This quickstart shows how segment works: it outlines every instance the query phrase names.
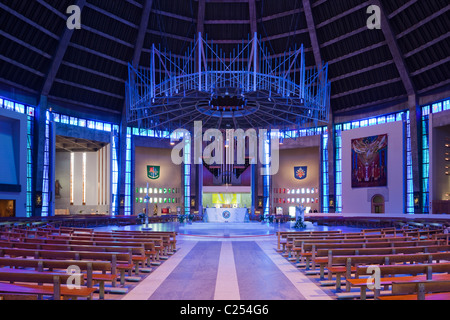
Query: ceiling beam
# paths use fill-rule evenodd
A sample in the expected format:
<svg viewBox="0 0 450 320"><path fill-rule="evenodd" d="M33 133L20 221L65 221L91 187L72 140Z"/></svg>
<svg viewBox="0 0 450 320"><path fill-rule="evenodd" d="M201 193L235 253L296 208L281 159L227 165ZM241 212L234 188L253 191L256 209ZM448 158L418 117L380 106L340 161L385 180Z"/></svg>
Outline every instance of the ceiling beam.
<svg viewBox="0 0 450 320"><path fill-rule="evenodd" d="M59 37L48 30L41 26L37 23L20 14L6 5L0 2L0 9L2 9L18 18L23 21L34 27L40 31L51 37L56 40L59 40Z"/></svg>
<svg viewBox="0 0 450 320"><path fill-rule="evenodd" d="M171 34L164 32L147 29L147 32L150 34L156 35L157 36L169 38L176 39L178 40L187 42L192 43L195 41L191 38L186 37L173 34Z"/></svg>
<svg viewBox="0 0 450 320"><path fill-rule="evenodd" d="M196 18L195 20L194 18L180 15L165 11L154 9L153 8L151 12L156 14L159 15L165 16L176 19L181 20L188 22L196 22Z"/></svg>
<svg viewBox="0 0 450 320"><path fill-rule="evenodd" d="M262 19L260 20L264 22L269 21L275 19L281 18L287 16L300 13L303 12L303 8L299 8L287 11L286 11L272 15L260 18Z"/></svg>
<svg viewBox="0 0 450 320"><path fill-rule="evenodd" d="M392 12L389 16L388 15L389 19L391 19L397 15L402 12L413 4L417 2L419 0L410 0L410 1L401 6L397 9Z"/></svg>
<svg viewBox="0 0 450 320"><path fill-rule="evenodd" d="M384 35L396 66L408 95L414 95L416 91L414 85L412 81L407 67L400 49L395 35L389 21L384 8L380 0L373 0L373 3L378 6L381 10L381 29Z"/></svg>
<svg viewBox="0 0 450 320"><path fill-rule="evenodd" d="M206 0L199 0L198 3L198 8L197 25L197 29L196 38L199 33L201 33L203 36L205 32L204 31L205 16L206 10Z"/></svg>
<svg viewBox="0 0 450 320"><path fill-rule="evenodd" d="M82 85L80 84L65 80L56 78L54 82L60 83L66 85L70 87L74 87L89 91L107 96L109 96L117 99L121 99L125 98L121 95L118 95L108 91L104 91L99 89L97 89L91 86Z"/></svg>
<svg viewBox="0 0 450 320"><path fill-rule="evenodd" d="M335 99L352 94L357 93L375 88L382 86L383 86L401 81L401 80L400 76L399 78L395 78L377 83L376 83L362 87L359 87L355 89L344 92L337 94L331 96L331 99Z"/></svg>
<svg viewBox="0 0 450 320"><path fill-rule="evenodd" d="M421 46L416 48L413 50L405 54L404 53L404 58L407 58L423 50L436 44L437 43L446 39L450 36L450 31L448 32Z"/></svg>
<svg viewBox="0 0 450 320"><path fill-rule="evenodd" d="M90 3L87 3L86 6L87 7L96 11L108 17L118 21L125 25L126 25L135 29L137 29L140 27L139 26L127 20L123 19L116 15L112 13L98 7Z"/></svg>
<svg viewBox="0 0 450 320"><path fill-rule="evenodd" d="M97 56L114 62L120 64L124 66L128 66L128 63L119 59L117 59L111 56L86 47L73 43L68 44L72 47L82 51L93 54Z"/></svg>
<svg viewBox="0 0 450 320"><path fill-rule="evenodd" d="M352 13L362 9L366 9L369 5L370 7L370 1L366 1L354 7L353 7L346 11L340 14L334 16L316 25L316 29L318 29L324 26L340 19Z"/></svg>
<svg viewBox="0 0 450 320"><path fill-rule="evenodd" d="M314 57L317 68L320 69L322 68L322 60L321 56L319 43L318 41L314 19L312 12L310 0L302 0L305 15L308 29L313 50Z"/></svg>
<svg viewBox="0 0 450 320"><path fill-rule="evenodd" d="M151 11L153 3L153 0L146 0L144 6L141 18L139 30L136 41L134 49L134 52L132 62L133 66L135 69L139 66L146 33L148 26Z"/></svg>
<svg viewBox="0 0 450 320"><path fill-rule="evenodd" d="M341 75L331 79L329 80L332 82L338 81L346 78L351 77L367 72L390 65L394 63L392 60L390 60L377 64L361 69L357 70L356 71L344 74Z"/></svg>
<svg viewBox="0 0 450 320"><path fill-rule="evenodd" d="M362 27L357 29L351 32L347 33L335 38L321 44L320 47L322 48L333 44L341 41L345 39L360 33L368 30L366 25Z"/></svg>
<svg viewBox="0 0 450 320"><path fill-rule="evenodd" d="M441 82L430 86L422 89L417 92L420 94L422 94L432 90L438 89L442 87L442 88L450 84L450 79L447 79ZM450 89L449 87L448 89Z"/></svg>
<svg viewBox="0 0 450 320"><path fill-rule="evenodd" d="M411 76L416 76L427 71L437 67L450 61L450 56L447 56L449 57L440 60L425 67L420 69L413 72L411 72Z"/></svg>
<svg viewBox="0 0 450 320"><path fill-rule="evenodd" d="M74 31L75 30L65 27L63 34L59 41L58 46L46 78L43 85L41 92L41 96L48 96L52 87L58 71L67 49ZM82 12L84 7L86 4L86 0L77 0L76 5L80 8L80 12Z"/></svg>
<svg viewBox="0 0 450 320"><path fill-rule="evenodd" d="M121 114L121 112L110 108L106 108L86 103L65 98L49 95L48 98L53 101L60 102L67 104L72 104L70 105L82 107L90 109L102 111L109 114L113 113L114 114Z"/></svg>
<svg viewBox="0 0 450 320"><path fill-rule="evenodd" d="M286 32L281 34L278 34L266 37L261 39L264 43L264 41L269 41L286 37L306 33L309 31L306 27L306 29L298 29L290 32Z"/></svg>
<svg viewBox="0 0 450 320"><path fill-rule="evenodd" d="M328 61L329 66L330 65L353 57L367 52L373 50L374 50L385 45L386 45L386 41L383 41L378 43L364 48L350 53L345 55Z"/></svg>
<svg viewBox="0 0 450 320"><path fill-rule="evenodd" d="M257 33L257 24L256 5L255 0L249 0L249 16L251 33L251 37L253 37L254 34Z"/></svg>
<svg viewBox="0 0 450 320"><path fill-rule="evenodd" d="M3 61L11 64L16 66L20 68L36 75L40 77L45 77L45 74L27 66L14 60L0 54L0 60L4 60Z"/></svg>
<svg viewBox="0 0 450 320"><path fill-rule="evenodd" d="M419 28L438 17L442 15L448 11L450 7L448 4L447 6L429 16L424 19L421 20L416 24L410 27L397 35L397 39L399 39Z"/></svg>

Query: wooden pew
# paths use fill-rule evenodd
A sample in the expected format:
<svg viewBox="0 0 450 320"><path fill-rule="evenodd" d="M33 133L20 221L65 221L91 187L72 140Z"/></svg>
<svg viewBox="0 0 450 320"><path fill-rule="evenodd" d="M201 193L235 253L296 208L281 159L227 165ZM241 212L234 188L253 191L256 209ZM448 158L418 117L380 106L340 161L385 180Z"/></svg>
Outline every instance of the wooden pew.
<svg viewBox="0 0 450 320"><path fill-rule="evenodd" d="M84 275L88 288L92 288L95 282L99 282L99 298L104 300L105 286L105 282L110 282L114 283L118 275L111 273L112 269L111 262L107 261L86 261L64 260L27 259L13 258L0 258L0 266L4 267L25 268L33 268L37 271L42 272L47 271L54 271L55 269L66 270L70 267L75 266L86 272ZM93 273L96 271L101 271L103 274ZM111 272L108 275L107 272Z"/></svg>
<svg viewBox="0 0 450 320"><path fill-rule="evenodd" d="M100 237L92 236L88 237L78 236L51 236L47 239L53 240L72 241L89 241L97 243L104 242L120 242L137 243L140 245L147 243L154 243L154 247L149 251L156 251L156 260L164 259L163 255L167 249L167 245L161 237L147 238L129 238L125 236L119 237Z"/></svg>
<svg viewBox="0 0 450 320"><path fill-rule="evenodd" d="M132 261L135 265L135 272L137 276L139 273L139 264L145 264L148 259L145 253L145 250L143 246L137 246L136 244L130 243L126 246L111 246L89 245L60 244L39 243L21 242L8 242L0 241L0 247L27 249L35 250L33 249L44 250L69 251L81 251L104 252L126 252L132 254Z"/></svg>
<svg viewBox="0 0 450 320"><path fill-rule="evenodd" d="M361 237L363 238L341 239L301 239L297 238L293 240L292 250L295 253L303 251L304 245L309 244L337 244L358 243L376 243L389 242L389 243L396 242L401 242L408 241L412 238L406 237L383 237L377 238L369 237L371 238Z"/></svg>
<svg viewBox="0 0 450 320"><path fill-rule="evenodd" d="M378 266L380 273L380 285L385 287L390 285L394 282L404 281L425 280L450 280L450 263L434 263L430 264L421 264L399 265L382 265ZM368 274L367 268L370 266L359 266L356 271L357 277L356 279L349 279L345 281L348 281L352 287L358 287L361 291L360 296L363 301L366 297L366 293L368 283L367 279L360 279L360 276ZM377 299L380 295L380 289L374 288L374 298ZM412 275L412 277L396 277L396 275ZM423 273L424 277L418 277L416 276ZM445 274L438 274L443 273Z"/></svg>
<svg viewBox="0 0 450 320"><path fill-rule="evenodd" d="M88 236L77 236L79 235L71 236L63 235L59 236L60 235L50 236L49 235L48 239L62 240L69 240L92 241L99 242L104 241L133 242L155 242L155 248L159 251L159 255L163 255L167 252L169 244L168 237L170 236L166 236L166 241L164 241L164 236L160 235L156 235L151 237L138 238L132 237L127 237L126 235L120 236L94 236L96 235Z"/></svg>
<svg viewBox="0 0 450 320"><path fill-rule="evenodd" d="M159 252L156 248L154 241L133 242L103 241L74 240L42 239L24 239L25 243L36 244L72 245L77 246L77 245L82 246L112 247L134 247L139 246L144 249L144 254L147 258L147 265L150 266L151 264L155 265L159 265Z"/></svg>
<svg viewBox="0 0 450 320"><path fill-rule="evenodd" d="M303 236L320 235L325 234L323 235L334 234L340 234L343 232L340 230L336 230L332 231L297 231L299 232L291 231L280 231L276 232L277 238L277 250L280 251L280 246L286 241L282 241L289 235L296 235Z"/></svg>
<svg viewBox="0 0 450 320"><path fill-rule="evenodd" d="M326 264L328 270L336 265L333 259L334 256L346 256L369 255L385 255L408 254L424 253L445 252L450 250L450 246L444 245L440 246L420 246L406 247L384 248L377 248L355 249L336 249L332 250L328 249L321 249L317 250L316 256L313 263L320 265L320 269L321 279L324 272L324 268ZM333 273L328 272L328 277L330 281Z"/></svg>
<svg viewBox="0 0 450 320"><path fill-rule="evenodd" d="M378 241L382 241L382 239L396 239L388 241L397 241L400 239L405 240L405 237L386 237L382 235L357 233L358 234L351 234L333 235L325 236L303 237L294 236L290 237L288 236L285 246L287 250L288 257L292 256L291 255L291 250L294 246L294 242L305 241L310 241L308 242L317 241L325 241L329 242L335 240L338 242L338 240L349 240L354 242L363 241L371 241L369 240ZM411 240L411 237L406 238Z"/></svg>
<svg viewBox="0 0 450 320"><path fill-rule="evenodd" d="M398 281L392 283L392 295L390 296L378 297L378 300L450 300L450 280L444 281L446 280L428 280L424 281L420 280L414 280L407 282L396 282Z"/></svg>
<svg viewBox="0 0 450 320"><path fill-rule="evenodd" d="M315 262L316 254L317 250L322 249L328 249L332 250L337 249L380 248L386 248L416 246L425 246L442 245L442 240L416 240L414 241L397 241L375 242L359 242L337 243L330 243L302 242L302 247L296 247L294 246L293 250L295 254L296 260L298 263L300 257L305 258L306 262L306 270L309 270L309 260L311 259L313 262L312 269L315 270Z"/></svg>
<svg viewBox="0 0 450 320"><path fill-rule="evenodd" d="M172 233L155 233L147 234L125 233L119 233L94 233L93 236L96 239L100 238L121 239L156 239L160 240L160 245L162 249L161 251L163 255L172 254L176 249L176 239L174 239Z"/></svg>
<svg viewBox="0 0 450 320"><path fill-rule="evenodd" d="M124 275L125 271L129 272L133 269L132 255L129 253L115 252L111 252L69 251L39 250L33 249L0 248L0 257L8 256L12 258L17 257L40 259L67 260L91 260L110 261L112 265L111 273L116 275L119 270L121 283L123 286L125 280ZM112 286L116 286L114 282Z"/></svg>
<svg viewBox="0 0 450 320"><path fill-rule="evenodd" d="M167 235L167 233L170 237L170 241L172 246L172 251L176 251L176 242L177 232L173 231L138 231L116 230L112 230L113 235L114 234L118 234L137 235L137 236L144 235Z"/></svg>
<svg viewBox="0 0 450 320"><path fill-rule="evenodd" d="M338 293L341 289L341 279L344 274L346 279L351 279L352 272L355 272L357 267L360 265L388 265L398 263L408 263L412 264L417 263L433 263L434 259L438 263L443 260L448 262L450 259L450 252L440 252L438 253L428 253L406 254L382 255L356 256L338 256L334 257L332 262L333 266L328 269L328 274L336 274L336 290ZM346 291L350 292L350 284L346 281Z"/></svg>
<svg viewBox="0 0 450 320"><path fill-rule="evenodd" d="M69 275L61 273L49 272L41 272L20 270L10 269L11 270L0 269L0 281L12 283L16 282L25 283L31 283L26 285L4 286L4 284L0 284L0 292L7 293L14 293L31 294L40 296L45 295L52 295L54 300L61 300L61 297L70 297L74 298L81 297L92 299L92 295L96 289L83 286L79 288L71 288L61 283L67 283L70 278L75 275ZM52 284L50 285L42 285L44 284Z"/></svg>

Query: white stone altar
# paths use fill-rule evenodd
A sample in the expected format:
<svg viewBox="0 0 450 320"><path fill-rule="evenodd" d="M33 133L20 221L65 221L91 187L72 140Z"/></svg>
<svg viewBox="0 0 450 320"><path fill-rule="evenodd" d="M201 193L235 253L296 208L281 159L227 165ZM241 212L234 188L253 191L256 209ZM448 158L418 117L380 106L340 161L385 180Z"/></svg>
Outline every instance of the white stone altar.
<svg viewBox="0 0 450 320"><path fill-rule="evenodd" d="M241 223L249 221L248 212L248 208L205 208L205 217L204 222L218 222L223 223L227 222L234 223Z"/></svg>

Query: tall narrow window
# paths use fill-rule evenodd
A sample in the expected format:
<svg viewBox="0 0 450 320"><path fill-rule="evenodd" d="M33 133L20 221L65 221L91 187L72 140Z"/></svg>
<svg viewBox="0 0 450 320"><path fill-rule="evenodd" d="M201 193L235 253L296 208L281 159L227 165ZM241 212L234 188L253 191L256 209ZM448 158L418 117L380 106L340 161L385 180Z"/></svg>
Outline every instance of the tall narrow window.
<svg viewBox="0 0 450 320"><path fill-rule="evenodd" d="M46 218L49 214L49 182L50 174L49 176L50 164L50 121L51 113L48 111L46 111L45 139L44 150L44 161L43 170L42 193L42 211L41 216Z"/></svg>
<svg viewBox="0 0 450 320"><path fill-rule="evenodd" d="M190 164L191 152L190 153L191 144L190 137L188 136L184 138L186 144L184 158L184 203L185 215L191 214L190 213L190 192L191 168Z"/></svg>
<svg viewBox="0 0 450 320"><path fill-rule="evenodd" d="M119 139L117 133L118 129L115 125L114 132L112 136L112 145L111 149L112 159L112 171L111 169L112 177L111 181L112 189L112 193L111 191L112 196L111 207L112 215L118 215L118 197L119 199L118 190L118 178L119 174L118 153L118 141Z"/></svg>
<svg viewBox="0 0 450 320"><path fill-rule="evenodd" d="M341 135L342 125L335 125L335 213L342 213L342 139Z"/></svg>
<svg viewBox="0 0 450 320"><path fill-rule="evenodd" d="M422 207L423 213L427 214L430 213L429 200L429 118L430 108L431 107L427 106L422 108L422 134L421 132L422 140L422 162L421 175L422 203Z"/></svg>
<svg viewBox="0 0 450 320"><path fill-rule="evenodd" d="M322 209L323 213L328 213L329 211L329 190L328 161L328 133L324 133L322 136Z"/></svg>
<svg viewBox="0 0 450 320"><path fill-rule="evenodd" d="M264 163L262 166L263 170L263 208L264 216L270 215L270 189L271 189L270 185L271 177L269 172L270 168L271 146L271 134L272 133L268 132L264 140Z"/></svg>
<svg viewBox="0 0 450 320"><path fill-rule="evenodd" d="M30 107L27 107L27 203L26 205L27 217L32 217L33 189L33 142L34 120L34 108Z"/></svg>
<svg viewBox="0 0 450 320"><path fill-rule="evenodd" d="M132 132L130 127L127 128L126 141L126 150L125 173L125 199L124 214L127 216L131 215L131 173L132 159L131 155L132 143Z"/></svg>
<svg viewBox="0 0 450 320"><path fill-rule="evenodd" d="M86 205L86 153L83 153L82 170L82 201L83 205Z"/></svg>
<svg viewBox="0 0 450 320"><path fill-rule="evenodd" d="M412 163L411 140L411 135L410 122L409 111L407 111L406 114L406 172L406 212L409 214L414 214L414 199L413 182Z"/></svg>
<svg viewBox="0 0 450 320"><path fill-rule="evenodd" d="M73 205L74 203L74 184L73 186L74 178L74 153L71 153L70 156L70 204Z"/></svg>

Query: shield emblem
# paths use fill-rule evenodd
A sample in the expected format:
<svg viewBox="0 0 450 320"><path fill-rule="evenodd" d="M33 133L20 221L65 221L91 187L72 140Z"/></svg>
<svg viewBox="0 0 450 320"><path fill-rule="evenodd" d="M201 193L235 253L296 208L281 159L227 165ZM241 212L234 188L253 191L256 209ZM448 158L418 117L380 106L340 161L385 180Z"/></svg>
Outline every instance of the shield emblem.
<svg viewBox="0 0 450 320"><path fill-rule="evenodd" d="M296 179L301 180L305 179L307 176L307 166L297 166L299 167L294 167L294 175Z"/></svg>
<svg viewBox="0 0 450 320"><path fill-rule="evenodd" d="M147 166L147 175L149 179L155 180L159 178L160 176L160 166Z"/></svg>

